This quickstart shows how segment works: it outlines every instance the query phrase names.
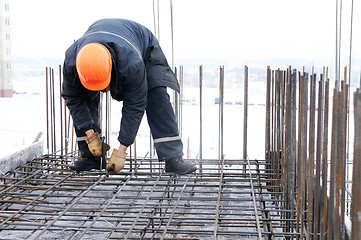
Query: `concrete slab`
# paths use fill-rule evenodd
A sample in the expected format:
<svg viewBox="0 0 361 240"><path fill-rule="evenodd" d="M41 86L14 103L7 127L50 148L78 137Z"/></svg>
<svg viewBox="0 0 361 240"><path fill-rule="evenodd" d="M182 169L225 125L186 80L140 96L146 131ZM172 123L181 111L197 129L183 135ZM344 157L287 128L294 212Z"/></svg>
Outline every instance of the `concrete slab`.
<svg viewBox="0 0 361 240"><path fill-rule="evenodd" d="M24 149L17 152L13 154L0 158L0 174L2 175L9 171L14 169L20 165L32 160L38 157L43 155L44 143L43 141L38 141L29 146Z"/></svg>

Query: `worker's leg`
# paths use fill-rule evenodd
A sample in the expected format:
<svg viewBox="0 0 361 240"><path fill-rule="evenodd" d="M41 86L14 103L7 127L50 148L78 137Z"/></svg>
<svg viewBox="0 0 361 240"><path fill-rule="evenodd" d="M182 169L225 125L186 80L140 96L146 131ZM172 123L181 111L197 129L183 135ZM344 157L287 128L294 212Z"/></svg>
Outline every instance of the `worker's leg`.
<svg viewBox="0 0 361 240"><path fill-rule="evenodd" d="M166 87L158 87L151 89L148 93L147 106L146 110L148 122L154 140L155 146L159 160L163 160L176 157L181 157L183 154L183 145L179 135L178 127L171 103L170 102Z"/></svg>
<svg viewBox="0 0 361 240"><path fill-rule="evenodd" d="M180 137L176 120L166 87L158 87L151 89L148 93L147 106L146 110L148 122L153 136L155 146L159 160L166 160L166 172L173 172L181 174L193 172L197 169L194 164L188 162L184 162L182 158L183 154L183 145Z"/></svg>
<svg viewBox="0 0 361 240"><path fill-rule="evenodd" d="M86 136L85 132L79 128L75 127L75 131L77 136L77 141L80 154L82 159L75 162L71 165L68 166L72 169L81 171L83 170L100 169L101 159L100 157L96 157L91 153L85 140ZM93 122L92 126L95 132L101 133L99 122L99 112L98 110L100 98L100 93L98 96L92 100L89 100L87 103ZM102 168L105 168L105 161L102 165Z"/></svg>

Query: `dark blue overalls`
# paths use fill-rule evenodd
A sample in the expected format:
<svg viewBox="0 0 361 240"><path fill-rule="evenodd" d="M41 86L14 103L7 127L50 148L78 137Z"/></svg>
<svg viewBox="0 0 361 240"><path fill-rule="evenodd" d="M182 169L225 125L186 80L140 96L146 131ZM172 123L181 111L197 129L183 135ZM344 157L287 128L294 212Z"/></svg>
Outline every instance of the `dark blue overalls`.
<svg viewBox="0 0 361 240"><path fill-rule="evenodd" d="M172 106L167 91L167 86L179 92L179 86L175 76L169 66L157 40L149 30L140 24L125 19L104 19L93 23L83 36L68 48L64 62L63 73L64 77L62 95L69 109L76 127L76 134L78 138L84 137L87 130L92 129L100 133L98 110L100 96L100 92L88 90L81 85L75 66L76 55L83 45L93 42L97 42L106 46L112 57L112 73L110 85L110 92L113 99L123 102L122 116L118 140L123 145L128 146L133 143L143 116L146 111L149 126L154 140L155 146L159 160L164 160L183 156L183 147ZM89 150L85 141L79 141L78 145L82 157L89 158L93 157Z"/></svg>

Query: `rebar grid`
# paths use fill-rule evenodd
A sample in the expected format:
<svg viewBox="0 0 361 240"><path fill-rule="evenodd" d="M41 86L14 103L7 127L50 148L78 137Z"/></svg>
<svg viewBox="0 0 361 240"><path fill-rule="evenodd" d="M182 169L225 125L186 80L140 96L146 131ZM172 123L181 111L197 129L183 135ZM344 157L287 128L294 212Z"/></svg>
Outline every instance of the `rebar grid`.
<svg viewBox="0 0 361 240"><path fill-rule="evenodd" d="M202 173L198 173L181 176L164 173L164 163L149 159L138 160L136 169L129 169L130 164L118 175L108 176L105 171L93 171L78 173L68 170L66 166L74 157L49 155L34 160L1 177L0 192L2 197L0 212L0 238L43 239L51 238L72 239L90 238L97 239L231 239L243 237L248 239L267 238L295 237L297 233L284 232L285 227L295 223L296 219L280 219L280 213L286 212L277 207L274 201L280 202L283 198L272 172L268 171L265 160L202 160Z"/></svg>

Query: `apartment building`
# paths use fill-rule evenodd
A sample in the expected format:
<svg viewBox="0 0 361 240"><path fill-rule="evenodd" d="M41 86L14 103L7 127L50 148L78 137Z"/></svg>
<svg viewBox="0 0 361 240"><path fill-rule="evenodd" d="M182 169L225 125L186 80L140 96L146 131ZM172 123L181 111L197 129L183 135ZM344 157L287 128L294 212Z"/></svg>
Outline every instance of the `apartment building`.
<svg viewBox="0 0 361 240"><path fill-rule="evenodd" d="M13 97L13 86L12 79L13 81L12 66L11 43L11 29L10 8L11 8L10 4L10 0L0 0L0 97Z"/></svg>

